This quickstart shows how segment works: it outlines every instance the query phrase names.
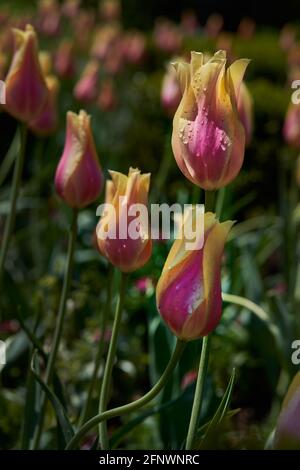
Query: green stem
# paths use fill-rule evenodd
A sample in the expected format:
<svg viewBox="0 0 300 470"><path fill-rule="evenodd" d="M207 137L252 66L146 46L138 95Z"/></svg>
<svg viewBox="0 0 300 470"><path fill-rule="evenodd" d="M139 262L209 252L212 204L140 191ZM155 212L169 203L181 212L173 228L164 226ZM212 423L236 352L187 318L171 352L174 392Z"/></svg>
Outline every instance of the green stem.
<svg viewBox="0 0 300 470"><path fill-rule="evenodd" d="M199 419L203 397L205 381L207 370L209 357L210 341L210 335L203 338L199 367L197 381L194 399L188 432L186 444L186 450L192 450L196 436Z"/></svg>
<svg viewBox="0 0 300 470"><path fill-rule="evenodd" d="M118 303L117 303L111 338L108 353L103 377L103 381L101 390L99 404L99 414L104 413L106 410L108 398L109 387L110 387L113 365L116 353L117 343L121 322L122 313L125 294L128 276L126 273L122 273L120 287ZM104 450L108 449L109 445L106 422L102 422L99 427L99 434L101 449Z"/></svg>
<svg viewBox="0 0 300 470"><path fill-rule="evenodd" d="M11 234L14 226L17 201L21 180L22 173L24 164L26 143L27 133L27 129L26 124L21 124L20 127L21 140L20 149L15 164L12 185L10 204L9 212L7 218L5 226L1 250L0 259L0 282L1 284L4 269L7 252L9 247L10 239Z"/></svg>
<svg viewBox="0 0 300 470"><path fill-rule="evenodd" d="M202 347L199 365L197 381L191 415L187 437L186 446L186 450L190 450L194 448L193 447L197 431L203 398L205 381L208 366L210 345L210 336L205 336L202 341ZM214 212L215 195L215 191L205 191L205 212Z"/></svg>
<svg viewBox="0 0 300 470"><path fill-rule="evenodd" d="M16 158L16 157L20 151L20 135L19 128L18 128L13 139L7 152L4 158L1 163L0 170L0 185L1 187L6 178Z"/></svg>
<svg viewBox="0 0 300 470"><path fill-rule="evenodd" d="M101 334L98 348L94 364L94 368L91 380L89 386L86 400L80 418L79 423L79 427L85 422L88 417L89 410L99 371L100 366L104 351L105 343L105 336L106 328L111 306L112 288L113 271L113 267L110 266L108 275L105 305L102 314L100 329Z"/></svg>
<svg viewBox="0 0 300 470"><path fill-rule="evenodd" d="M100 423L112 418L126 414L135 411L149 403L153 399L154 399L163 388L167 382L177 363L185 347L186 343L178 339L177 340L176 346L167 366L159 380L149 392L139 399L129 404L112 409L100 414L96 415L83 425L83 427L79 429L67 445L66 449L69 450L76 448L83 437L92 429Z"/></svg>
<svg viewBox="0 0 300 470"><path fill-rule="evenodd" d="M62 334L62 332L65 315L67 296L69 288L71 277L74 250L77 231L77 221L78 213L76 209L73 209L72 222L69 237L67 260L61 296L60 300L59 309L52 346L47 365L45 376L45 383L49 386L52 380L57 354ZM45 394L43 394L40 408L41 412L37 428L34 439L33 448L37 449L39 445L43 426L47 403L47 398Z"/></svg>
<svg viewBox="0 0 300 470"><path fill-rule="evenodd" d="M220 219L222 212L224 201L225 199L226 187L222 187L218 192L216 203L216 216Z"/></svg>
<svg viewBox="0 0 300 470"><path fill-rule="evenodd" d="M205 191L205 212L213 212L214 210L214 205L216 192L214 191Z"/></svg>

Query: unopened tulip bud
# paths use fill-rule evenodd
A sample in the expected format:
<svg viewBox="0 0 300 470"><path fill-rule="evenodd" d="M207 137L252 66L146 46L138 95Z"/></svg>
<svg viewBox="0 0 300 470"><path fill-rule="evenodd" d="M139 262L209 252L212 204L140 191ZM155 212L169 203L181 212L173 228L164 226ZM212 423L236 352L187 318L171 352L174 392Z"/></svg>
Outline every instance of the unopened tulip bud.
<svg viewBox="0 0 300 470"><path fill-rule="evenodd" d="M167 325L176 336L182 340L189 341L208 335L219 323L222 311L221 284L221 275L220 271L225 242L233 223L229 221L220 223L210 211L204 214L204 234L203 245L199 244L199 248L193 249L187 249L188 245L186 237L178 238L173 244L166 261L160 278L157 285L156 294L157 306L161 316ZM195 210L190 213L195 224Z"/></svg>
<svg viewBox="0 0 300 470"><path fill-rule="evenodd" d="M146 47L146 43L145 38L143 34L135 31L127 34L123 39L123 46L122 48L124 56L128 63L132 64L136 64L140 63L144 56Z"/></svg>
<svg viewBox="0 0 300 470"><path fill-rule="evenodd" d="M252 137L253 125L253 100L247 87L243 81L240 87L240 91L238 99L238 104L237 102L239 116L242 123L244 127L246 140L246 145L249 145Z"/></svg>
<svg viewBox="0 0 300 470"><path fill-rule="evenodd" d="M56 191L60 196L70 207L77 208L82 208L95 201L98 197L101 191L103 184L103 176L97 154L90 124L90 118L85 111L81 111L78 115L72 112L67 112L67 127L64 151L57 168L55 178L55 183Z"/></svg>
<svg viewBox="0 0 300 470"><path fill-rule="evenodd" d="M283 402L282 408L278 419L273 441L273 448L280 450L300 450L300 371L295 376L290 386Z"/></svg>
<svg viewBox="0 0 300 470"><path fill-rule="evenodd" d="M190 181L206 190L214 190L225 186L233 180L239 172L243 162L245 146L245 132L237 110L240 88L245 70L249 62L245 59L236 60L226 71L226 55L225 51L220 51L204 64L203 53L191 52L191 63L180 62L175 64L183 95L173 121L172 146L175 158L179 167L183 173Z"/></svg>
<svg viewBox="0 0 300 470"><path fill-rule="evenodd" d="M74 46L73 42L66 40L60 44L56 54L55 59L54 66L57 73L60 77L68 79L68 78L72 78L75 72L74 50Z"/></svg>
<svg viewBox="0 0 300 470"><path fill-rule="evenodd" d="M57 104L57 100L59 89L59 82L55 76L51 75L51 76L46 77L46 82L48 89L48 96L43 108L38 116L33 120L29 124L29 128L35 133L42 136L48 135L52 134L55 130L57 126L58 119Z"/></svg>
<svg viewBox="0 0 300 470"><path fill-rule="evenodd" d="M288 108L285 119L283 131L284 137L287 143L293 147L300 149L300 105L291 103Z"/></svg>
<svg viewBox="0 0 300 470"><path fill-rule="evenodd" d="M47 86L41 68L38 56L38 47L36 34L32 26L27 25L26 30L22 31L18 29L14 29L15 49L11 65L6 78L6 110L12 115L18 119L27 123L37 116L43 107L47 98L48 93Z"/></svg>
<svg viewBox="0 0 300 470"><path fill-rule="evenodd" d="M74 89L74 95L76 99L83 102L88 103L92 101L96 98L97 92L97 87L99 67L99 63L95 60L91 60L86 66L83 71L81 76Z"/></svg>
<svg viewBox="0 0 300 470"><path fill-rule="evenodd" d="M152 242L150 236L147 207L149 186L150 182L150 174L141 174L139 170L130 168L128 176L114 171L110 171L113 187L110 181L108 184L106 203L109 207L105 208L97 227L97 234L99 250L113 265L117 267L123 272L131 272L136 270L143 266L149 260L152 250ZM138 216L138 218L134 208L138 206L138 211L143 210L143 213Z"/></svg>

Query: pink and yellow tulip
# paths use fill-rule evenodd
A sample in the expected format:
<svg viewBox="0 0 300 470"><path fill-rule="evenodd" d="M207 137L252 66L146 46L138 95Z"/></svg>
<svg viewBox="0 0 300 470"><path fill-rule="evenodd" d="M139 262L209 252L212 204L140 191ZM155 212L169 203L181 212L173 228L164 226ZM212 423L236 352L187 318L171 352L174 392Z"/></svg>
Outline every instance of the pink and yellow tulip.
<svg viewBox="0 0 300 470"><path fill-rule="evenodd" d="M107 181L106 192L106 203L111 205L109 210L105 210L97 226L97 235L99 250L113 265L117 267L123 272L131 272L136 270L143 266L149 260L152 250L152 241L150 237L149 224L143 224L142 220L138 230L138 236L133 239L130 235L128 230L135 217L129 213L131 208L134 204L139 204L147 207L149 187L150 183L150 174L141 174L139 169L130 168L128 176L118 172L110 171L112 181ZM120 231L125 230L124 236L120 236ZM122 222L125 226L121 227Z"/></svg>
<svg viewBox="0 0 300 470"><path fill-rule="evenodd" d="M300 450L300 372L298 372L294 378L290 386L283 402L282 408L278 419L273 442L273 446L275 449L286 450Z"/></svg>
<svg viewBox="0 0 300 470"><path fill-rule="evenodd" d="M233 223L229 221L220 223L210 211L204 214L204 234L203 247L187 251L185 237L175 240L166 261L160 278L157 285L156 296L158 310L166 324L179 339L189 341L208 335L217 325L220 321L222 309L221 286L221 277L220 270L225 242Z"/></svg>
<svg viewBox="0 0 300 470"><path fill-rule="evenodd" d="M215 190L228 184L237 176L243 163L245 144L245 132L237 109L242 79L249 61L245 59L236 60L226 71L226 55L225 51L219 51L204 64L203 53L191 52L191 63L180 62L175 64L183 95L181 102L175 114L173 123L172 146L175 158L179 167L183 173L190 181L206 190Z"/></svg>
<svg viewBox="0 0 300 470"><path fill-rule="evenodd" d="M78 209L84 207L93 202L97 199L102 189L103 183L103 173L98 158L92 133L90 122L90 117L83 109L78 115L72 112L67 112L67 125L65 145L64 150L56 171L55 180L56 191L60 196L70 207Z"/></svg>
<svg viewBox="0 0 300 470"><path fill-rule="evenodd" d="M6 111L21 121L28 123L38 115L42 109L48 97L48 91L46 82L41 67L38 55L38 46L36 34L32 26L27 25L25 31L17 29L13 29L15 44L15 49L11 64L5 81L6 85Z"/></svg>

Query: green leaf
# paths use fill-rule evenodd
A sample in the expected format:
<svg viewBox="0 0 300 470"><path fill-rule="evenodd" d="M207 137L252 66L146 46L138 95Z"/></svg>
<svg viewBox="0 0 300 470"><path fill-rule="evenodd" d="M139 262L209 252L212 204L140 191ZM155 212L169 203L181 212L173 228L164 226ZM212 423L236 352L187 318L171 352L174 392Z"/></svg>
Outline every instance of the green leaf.
<svg viewBox="0 0 300 470"><path fill-rule="evenodd" d="M40 393L40 388L34 377L34 375L29 371L27 378L26 387L26 398L24 410L24 415L22 428L21 445L21 449L30 449L30 444L32 437L33 439L35 429L38 421L39 414L37 404L39 403ZM34 361L36 362L35 367L38 367L38 361Z"/></svg>
<svg viewBox="0 0 300 470"><path fill-rule="evenodd" d="M35 351L32 358L31 365L31 370L35 378L40 385L43 390L51 403L55 412L56 417L58 426L62 434L64 442L64 447L74 435L74 431L72 426L67 416L65 409L58 398L50 389L47 384L43 381L35 370L34 365L37 351Z"/></svg>
<svg viewBox="0 0 300 470"><path fill-rule="evenodd" d="M226 415L230 402L232 394L235 377L235 367L233 370L226 390L218 408L214 416L210 422L204 436L201 441L199 448L204 449L213 448L213 442L215 439L215 434L217 433L220 426L223 420Z"/></svg>

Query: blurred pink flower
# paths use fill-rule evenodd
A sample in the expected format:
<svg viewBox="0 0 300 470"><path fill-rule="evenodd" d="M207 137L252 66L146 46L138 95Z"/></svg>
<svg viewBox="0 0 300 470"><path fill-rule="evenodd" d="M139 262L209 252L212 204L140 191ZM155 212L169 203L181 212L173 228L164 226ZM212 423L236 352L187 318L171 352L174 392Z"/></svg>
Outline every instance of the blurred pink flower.
<svg viewBox="0 0 300 470"><path fill-rule="evenodd" d="M56 129L58 121L57 101L59 89L59 83L56 77L52 75L46 77L46 82L48 90L48 96L46 101L40 113L29 123L29 127L35 134L43 136L49 135L53 133Z"/></svg>
<svg viewBox="0 0 300 470"><path fill-rule="evenodd" d="M239 36L243 38L244 39L250 39L254 36L256 27L256 23L255 22L252 18L246 17L240 21L237 32Z"/></svg>
<svg viewBox="0 0 300 470"><path fill-rule="evenodd" d="M216 38L222 30L224 21L222 16L219 14L214 13L209 16L206 23L204 28L206 33L208 37L212 38Z"/></svg>
<svg viewBox="0 0 300 470"><path fill-rule="evenodd" d="M145 38L143 34L137 31L132 31L134 32L130 32L123 36L122 42L122 46L124 57L127 62L131 64L136 64L140 63L143 58L145 54L146 46L146 42Z"/></svg>
<svg viewBox="0 0 300 470"><path fill-rule="evenodd" d="M142 294L145 294L150 287L150 290L153 286L153 282L152 280L149 276L145 276L136 280L134 286L135 284L136 289Z"/></svg>
<svg viewBox="0 0 300 470"><path fill-rule="evenodd" d="M178 52L181 48L182 44L182 34L177 26L177 25L166 19L161 18L157 20L155 26L153 34L154 42L157 48L165 52L170 54L174 54Z"/></svg>
<svg viewBox="0 0 300 470"><path fill-rule="evenodd" d="M19 331L20 327L19 323L15 320L6 320L1 323L0 324L0 332L3 333L11 333L13 334Z"/></svg>
<svg viewBox="0 0 300 470"><path fill-rule="evenodd" d="M197 380L198 372L197 370L191 370L184 375L181 382L181 390L185 390L186 388Z"/></svg>
<svg viewBox="0 0 300 470"><path fill-rule="evenodd" d="M186 35L194 35L197 30L199 26L197 16L194 10L186 10L182 13L181 20L181 28Z"/></svg>
<svg viewBox="0 0 300 470"><path fill-rule="evenodd" d="M99 69L99 65L98 61L94 60L90 60L85 67L74 89L74 95L77 100L83 102L87 103L92 102L96 98L97 94L98 75Z"/></svg>
<svg viewBox="0 0 300 470"><path fill-rule="evenodd" d="M117 98L112 79L105 79L100 85L100 90L97 99L97 104L99 108L103 111L110 111L114 109L116 107L117 103Z"/></svg>
<svg viewBox="0 0 300 470"><path fill-rule="evenodd" d="M101 0L100 4L99 5L99 11L101 19L107 22L119 20L121 16L121 4L120 0Z"/></svg>
<svg viewBox="0 0 300 470"><path fill-rule="evenodd" d="M300 105L290 103L286 115L284 124L283 133L285 139L288 144L295 148L300 149Z"/></svg>
<svg viewBox="0 0 300 470"><path fill-rule="evenodd" d="M73 42L67 40L63 40L65 41L61 42L55 55L54 66L55 70L59 77L64 78L73 78L75 71L75 65L74 46Z"/></svg>
<svg viewBox="0 0 300 470"><path fill-rule="evenodd" d="M161 102L163 107L167 112L171 116L173 116L180 102L182 95L180 84L178 80L177 73L173 65L169 64L167 70L165 74L162 82L161 95Z"/></svg>
<svg viewBox="0 0 300 470"><path fill-rule="evenodd" d="M57 0L41 0L38 4L37 20L36 23L38 31L46 36L54 37L58 35L60 29L60 25L61 15L60 6Z"/></svg>

